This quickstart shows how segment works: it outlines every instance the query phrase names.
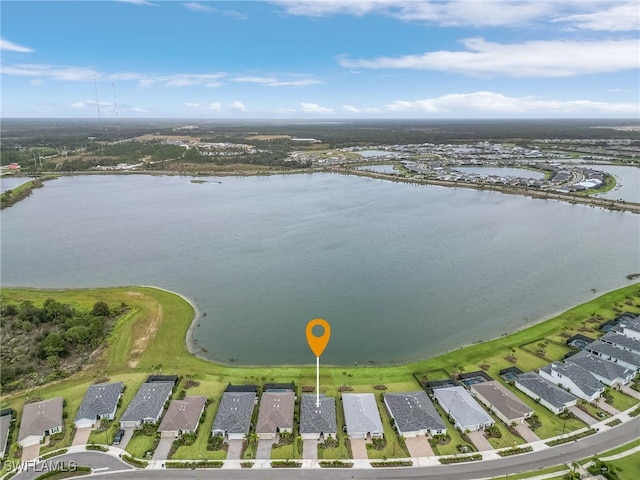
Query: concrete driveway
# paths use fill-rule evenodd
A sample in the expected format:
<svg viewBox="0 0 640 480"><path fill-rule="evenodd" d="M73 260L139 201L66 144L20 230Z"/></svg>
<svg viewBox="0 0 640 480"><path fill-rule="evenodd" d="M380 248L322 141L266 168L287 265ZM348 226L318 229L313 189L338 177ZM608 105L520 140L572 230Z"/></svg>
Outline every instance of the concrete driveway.
<svg viewBox="0 0 640 480"><path fill-rule="evenodd" d="M568 408L576 417L584 422L588 425L590 426L598 422L596 419L576 406L572 406Z"/></svg>
<svg viewBox="0 0 640 480"><path fill-rule="evenodd" d="M434 456L434 453L426 436L419 436L417 437L413 437L405 438L405 443L411 457L427 457Z"/></svg>
<svg viewBox="0 0 640 480"><path fill-rule="evenodd" d="M154 460L167 460L169 452L175 439L174 437L161 437L157 447L152 458Z"/></svg>
<svg viewBox="0 0 640 480"><path fill-rule="evenodd" d="M243 440L239 439L232 440L228 440L228 444L227 457L225 457L229 460L240 460L241 458L243 444Z"/></svg>
<svg viewBox="0 0 640 480"><path fill-rule="evenodd" d="M524 424L519 424L515 426L515 428L519 435L528 443L539 441L540 439L529 427L526 423L522 423Z"/></svg>
<svg viewBox="0 0 640 480"><path fill-rule="evenodd" d="M35 459L39 456L40 445L38 442L37 444L26 447L23 448L22 453L22 462L24 462Z"/></svg>
<svg viewBox="0 0 640 480"><path fill-rule="evenodd" d="M135 428L125 428L125 433L119 445L117 446L120 448L125 449L127 445L131 439L135 430Z"/></svg>
<svg viewBox="0 0 640 480"><path fill-rule="evenodd" d="M275 440L267 439L259 440L258 441L256 455L256 459L267 460L271 458L271 454L272 446Z"/></svg>
<svg viewBox="0 0 640 480"><path fill-rule="evenodd" d="M303 459L317 460L318 456L317 454L318 452L318 441L315 439L307 439L303 441Z"/></svg>
<svg viewBox="0 0 640 480"><path fill-rule="evenodd" d="M479 451L493 450L493 447L484 436L484 432L481 430L479 431L469 432L468 436L471 441Z"/></svg>
<svg viewBox="0 0 640 480"><path fill-rule="evenodd" d="M86 445L88 442L89 436L93 428L94 427L86 427L77 429L72 442L72 445Z"/></svg>
<svg viewBox="0 0 640 480"><path fill-rule="evenodd" d="M598 407L606 412L610 413L612 415L616 415L621 412L609 404L603 399L605 398L600 397L597 401L596 403Z"/></svg>
<svg viewBox="0 0 640 480"><path fill-rule="evenodd" d="M365 439L350 439L352 453L353 455L353 459L368 459Z"/></svg>

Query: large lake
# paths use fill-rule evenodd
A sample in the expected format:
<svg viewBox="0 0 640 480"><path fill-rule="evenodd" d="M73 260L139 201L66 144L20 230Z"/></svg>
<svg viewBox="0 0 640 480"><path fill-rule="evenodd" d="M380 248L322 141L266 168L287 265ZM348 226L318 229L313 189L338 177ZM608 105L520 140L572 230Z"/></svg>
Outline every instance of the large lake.
<svg viewBox="0 0 640 480"><path fill-rule="evenodd" d="M404 184L344 175L310 174L292 176L211 178L209 183L195 184L188 177L136 176L90 176L64 177L48 182L25 200L1 212L3 286L62 287L88 287L138 284L155 285L188 295L206 315L194 330L195 341L213 360L246 364L312 364L315 360L305 341L305 324L314 317L325 317L332 325L332 337L323 357L323 364L394 363L431 356L471 343L495 337L630 283L624 276L640 270L640 216L493 192Z"/></svg>

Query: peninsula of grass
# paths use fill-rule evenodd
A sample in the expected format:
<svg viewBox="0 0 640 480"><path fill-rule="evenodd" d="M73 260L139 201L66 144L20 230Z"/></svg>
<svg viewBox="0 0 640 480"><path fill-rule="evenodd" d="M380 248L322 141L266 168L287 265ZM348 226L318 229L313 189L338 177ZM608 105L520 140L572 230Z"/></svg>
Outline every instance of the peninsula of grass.
<svg viewBox="0 0 640 480"><path fill-rule="evenodd" d="M33 189L40 188L44 186L43 182L58 177L55 175L47 175L31 180L29 180L13 189L7 190L0 195L0 210L9 207L31 195Z"/></svg>
<svg viewBox="0 0 640 480"><path fill-rule="evenodd" d="M0 398L0 407L13 407L19 420L26 400L64 396L66 403L65 436L53 448L62 448L71 445L73 418L89 385L97 381L123 381L126 387L122 403L124 408L128 405L138 388L150 373L175 374L195 380L198 385L188 389L188 395L205 395L213 402L208 408L203 427L193 445L178 448L173 457L179 459L219 460L225 452L209 452L204 448L219 399L228 383L234 384L294 381L298 385L315 385L315 365L245 367L220 365L195 356L189 352L185 339L196 312L190 303L177 294L156 288L135 286L111 288L60 290L46 290L3 288L0 294L2 305L28 300L40 306L49 298L83 309L89 309L100 300L110 305L125 303L131 308L114 326L104 348L79 372L64 379L30 389L3 394ZM566 350L550 346L565 343L567 337L578 332L593 336L599 336L598 325L588 319L598 318L599 323L616 317L621 311L640 312L640 282L602 295L552 318L512 334L486 342L462 348L440 356L402 365L386 366L324 366L321 371L320 392L340 399L338 388L347 384L356 392L374 392L374 385L385 384L388 392L394 392L421 389L420 382L447 376L455 372L483 370L500 381L499 370L514 365L526 371L541 367ZM514 393L534 408L541 424L534 432L543 439L584 428L585 424L576 419L562 420L513 388ZM402 458L407 455L405 447L386 423L387 447L381 451L369 451L370 457ZM434 449L441 455L455 454L457 445L463 443L457 431L450 429L451 441ZM614 406L626 409L636 401L614 391ZM111 428L105 432L92 434L90 442L108 444L114 432ZM544 342L548 344L544 358L531 351L532 347ZM149 443L140 441L133 454L143 454ZM125 409L120 407L115 422Z"/></svg>

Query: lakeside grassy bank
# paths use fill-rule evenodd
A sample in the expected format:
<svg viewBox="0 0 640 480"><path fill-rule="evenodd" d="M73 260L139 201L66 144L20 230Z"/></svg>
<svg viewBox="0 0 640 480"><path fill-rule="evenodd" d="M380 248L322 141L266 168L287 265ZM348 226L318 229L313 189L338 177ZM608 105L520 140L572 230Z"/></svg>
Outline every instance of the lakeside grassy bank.
<svg viewBox="0 0 640 480"><path fill-rule="evenodd" d="M108 344L95 361L71 377L25 391L3 394L0 400L2 407L9 406L15 409L19 419L25 400L63 396L66 401L65 437L54 444L42 449L42 453L71 444L71 422L88 386L98 380L123 381L127 387L123 401L124 407L128 404L142 382L151 373L177 374L195 380L198 385L188 389L188 394L204 394L214 401L210 411L217 409L217 402L228 383L294 382L298 385L315 385L315 365L265 366L229 366L216 364L193 355L188 351L185 338L195 316L195 308L178 294L151 287L120 287L116 288L61 290L41 290L2 288L1 303L29 300L40 305L48 298L86 308L101 300L109 304L124 302L132 307L117 324L108 340ZM537 368L551 361L561 359L569 349L565 344L567 336L578 333L597 337L599 323L615 317L620 310L640 312L640 282L626 287L607 293L552 318L507 336L462 348L437 357L397 366L322 366L320 382L322 393L339 398L339 388L346 386L357 392L375 392L373 385L385 385L388 392L420 389L419 379L438 380L455 373L482 369L496 379L500 369L514 365L525 371ZM520 394L523 400L535 408L543 426L535 432L543 439L581 428L585 425L576 419L565 422ZM455 453L456 440L448 446L437 447L440 455ZM626 396L615 397L619 409L629 408ZM540 343L546 343L545 353L537 351ZM389 441L389 456L396 450ZM213 420L211 412L206 419L207 424ZM208 436L208 430L204 427L200 433ZM179 456L186 458L187 452L178 452ZM397 438L390 432L389 439Z"/></svg>
<svg viewBox="0 0 640 480"><path fill-rule="evenodd" d="M11 206L31 195L33 189L40 188L44 186L43 182L57 178L57 175L46 175L30 180L25 180L25 182L14 189L8 190L4 192L0 195L0 210Z"/></svg>

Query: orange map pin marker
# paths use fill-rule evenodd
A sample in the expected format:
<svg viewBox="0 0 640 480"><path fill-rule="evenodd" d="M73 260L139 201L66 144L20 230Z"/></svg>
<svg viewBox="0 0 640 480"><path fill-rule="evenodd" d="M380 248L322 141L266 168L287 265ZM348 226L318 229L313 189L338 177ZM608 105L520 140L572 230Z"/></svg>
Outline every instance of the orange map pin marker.
<svg viewBox="0 0 640 480"><path fill-rule="evenodd" d="M317 318L308 322L306 329L306 336L308 344L310 348L316 357L320 357L325 349L330 339L331 331L329 323L323 319ZM319 324L324 329L324 333L320 336L315 336L313 333L313 328Z"/></svg>

